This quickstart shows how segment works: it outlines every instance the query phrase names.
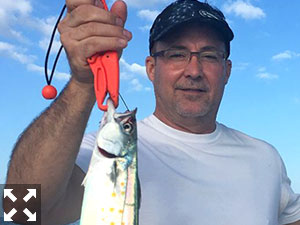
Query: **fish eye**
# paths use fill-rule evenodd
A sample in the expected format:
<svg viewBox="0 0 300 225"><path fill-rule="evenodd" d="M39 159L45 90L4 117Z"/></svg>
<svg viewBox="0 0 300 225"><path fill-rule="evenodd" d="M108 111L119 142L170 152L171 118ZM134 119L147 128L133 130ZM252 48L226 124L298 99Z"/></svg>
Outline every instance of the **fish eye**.
<svg viewBox="0 0 300 225"><path fill-rule="evenodd" d="M131 123L128 122L124 124L123 127L124 131L128 133L130 133L133 129L133 127Z"/></svg>

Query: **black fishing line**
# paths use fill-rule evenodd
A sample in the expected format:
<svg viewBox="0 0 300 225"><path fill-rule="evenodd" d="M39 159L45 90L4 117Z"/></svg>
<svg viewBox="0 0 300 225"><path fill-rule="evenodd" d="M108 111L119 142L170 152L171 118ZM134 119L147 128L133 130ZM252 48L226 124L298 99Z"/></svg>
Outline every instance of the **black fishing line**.
<svg viewBox="0 0 300 225"><path fill-rule="evenodd" d="M52 69L51 74L49 79L48 72L48 65L49 57L51 50L55 35L57 28L58 25L63 15L66 8L66 5L64 5L53 29L48 48L45 59L45 64L44 68L46 81L48 85L50 85L52 81L54 73L57 63L58 60L61 52L63 48L62 44L56 56Z"/></svg>
<svg viewBox="0 0 300 225"><path fill-rule="evenodd" d="M128 111L130 111L125 101L120 93L119 94L119 95L121 99L127 110Z"/></svg>

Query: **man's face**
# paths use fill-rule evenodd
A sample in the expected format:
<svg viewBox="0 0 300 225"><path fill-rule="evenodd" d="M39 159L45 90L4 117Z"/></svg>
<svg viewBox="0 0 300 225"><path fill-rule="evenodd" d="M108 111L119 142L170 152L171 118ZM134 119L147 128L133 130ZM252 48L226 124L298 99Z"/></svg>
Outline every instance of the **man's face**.
<svg viewBox="0 0 300 225"><path fill-rule="evenodd" d="M176 121L189 118L203 118L207 119L213 123L215 123L216 116L222 97L224 89L229 77L232 63L228 60L223 60L219 63L207 66L198 61L197 56L192 56L190 62L182 68L174 67L166 58L158 56L157 58L148 57L146 63L148 75L153 84L156 98L156 106L155 113L157 117ZM180 30L177 30L172 37L156 43L154 47L154 53L160 51L175 47L183 47L193 52L197 52L206 49L214 49L225 52L225 45L218 37L216 31L209 27L205 26L200 27L195 25L186 26Z"/></svg>

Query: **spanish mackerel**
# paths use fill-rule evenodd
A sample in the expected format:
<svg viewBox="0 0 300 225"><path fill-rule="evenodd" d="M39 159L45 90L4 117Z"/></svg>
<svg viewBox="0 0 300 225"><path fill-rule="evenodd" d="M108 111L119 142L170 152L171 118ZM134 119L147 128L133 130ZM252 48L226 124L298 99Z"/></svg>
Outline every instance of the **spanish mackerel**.
<svg viewBox="0 0 300 225"><path fill-rule="evenodd" d="M104 114L96 137L96 141L88 171L84 179L83 184L85 188L81 216L81 225L138 225L138 214L140 199L140 190L138 177L137 160L137 131L135 113L136 115L136 109L132 111L127 111L124 113L117 113L111 100L107 100L108 110Z"/></svg>

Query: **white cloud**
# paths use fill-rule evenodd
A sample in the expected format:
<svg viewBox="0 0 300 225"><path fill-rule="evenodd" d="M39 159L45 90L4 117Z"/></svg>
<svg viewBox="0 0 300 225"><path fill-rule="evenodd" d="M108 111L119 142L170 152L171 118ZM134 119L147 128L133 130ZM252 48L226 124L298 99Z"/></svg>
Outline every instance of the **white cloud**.
<svg viewBox="0 0 300 225"><path fill-rule="evenodd" d="M266 71L266 67L261 67L258 69L258 73L259 71L261 73Z"/></svg>
<svg viewBox="0 0 300 225"><path fill-rule="evenodd" d="M136 63L130 64L125 61L125 59L121 58L120 60L120 64L125 70L126 71L130 72L131 73L137 74L141 76L146 78L147 76L146 71L146 67L144 66L142 66Z"/></svg>
<svg viewBox="0 0 300 225"><path fill-rule="evenodd" d="M55 24L57 20L57 18L52 16L49 17L44 19L35 19L34 24L31 25L34 26L40 31L40 32L46 36L50 36L51 35Z"/></svg>
<svg viewBox="0 0 300 225"><path fill-rule="evenodd" d="M3 42L0 41L0 54L10 58L22 64L26 65L28 71L36 72L44 76L44 67L34 64L36 57L31 55L25 54L27 52L16 46L9 43ZM137 76L141 78L147 78L145 65L144 67L136 63L130 64L125 61L122 57L120 60L121 71L122 71L120 75L122 80L129 80L130 86L131 86L129 90L136 91L140 91L144 90L147 91L152 90L148 87L146 87L140 83L140 81L135 77ZM55 72L54 79L63 80L67 80L70 78L70 74L61 72ZM48 74L52 73L48 69Z"/></svg>
<svg viewBox="0 0 300 225"><path fill-rule="evenodd" d="M44 75L44 67L39 66L33 63L35 62L36 57L32 55L28 55L24 53L26 51L14 45L4 42L0 42L0 54L2 54L22 64L26 65L27 70L30 71L37 72L42 75ZM68 80L70 77L70 75L66 73L60 72L55 72L54 77L55 79L62 80ZM52 71L48 70L48 74L52 73L50 72Z"/></svg>
<svg viewBox="0 0 300 225"><path fill-rule="evenodd" d="M32 10L32 7L30 2L26 0L16 0L12 1L6 0L0 0L0 35L7 37L10 37L22 42L28 42L28 40L22 35L23 34L15 29L14 30L14 26L19 24L23 24L24 19L28 17Z"/></svg>
<svg viewBox="0 0 300 225"><path fill-rule="evenodd" d="M42 74L44 74L44 67L39 66L35 64L28 64L27 67L28 70L31 71L38 72Z"/></svg>
<svg viewBox="0 0 300 225"><path fill-rule="evenodd" d="M297 57L300 57L300 53L293 52L288 50L287 50L283 52L275 55L271 58L274 60L279 60L277 61L281 60L290 59Z"/></svg>
<svg viewBox="0 0 300 225"><path fill-rule="evenodd" d="M262 9L258 7L253 6L250 2L246 2L239 0L236 1L228 3L230 2L228 2L224 4L223 8L225 13L229 13L227 14L233 13L237 16L239 16L247 20L256 19L260 19L265 17L266 15Z"/></svg>
<svg viewBox="0 0 300 225"><path fill-rule="evenodd" d="M1 10L2 12L2 10L6 12L8 15L8 13L12 13L13 15L18 14L25 15L29 14L32 10L32 8L30 2L27 0L16 0L12 1L4 0L0 0Z"/></svg>
<svg viewBox="0 0 300 225"><path fill-rule="evenodd" d="M0 35L11 39L12 42L17 41L23 46L27 44L29 48L33 46L31 41L21 32L25 30L28 32L36 32L40 33L40 41L37 41L41 49L45 50L48 48L50 36L51 36L53 28L57 18L52 16L53 17L43 18L44 19L37 18L32 15L32 11L31 0L16 0L12 1L8 0L0 0ZM26 70L36 72L40 74L44 74L44 68L33 63L38 57L27 53L31 51L17 44L13 45L9 43L0 41L0 55L6 57L10 58L26 66ZM59 39L58 34L54 41L51 53L56 53L61 45ZM66 73L56 72L54 76L55 79L62 79L64 80L69 79L70 75Z"/></svg>
<svg viewBox="0 0 300 225"><path fill-rule="evenodd" d="M138 13L138 15L140 18L148 20L149 22L153 22L160 12L156 10L152 11L147 9L143 10L140 10Z"/></svg>
<svg viewBox="0 0 300 225"><path fill-rule="evenodd" d="M144 10L140 10L137 15L142 19L146 20L147 21L152 23L150 24L148 24L144 26L138 28L141 30L144 31L149 31L151 27L151 25L154 21L157 16L160 12L156 10L150 11L152 10L145 9Z"/></svg>
<svg viewBox="0 0 300 225"><path fill-rule="evenodd" d="M266 72L260 72L262 73L258 73L256 76L260 79L265 80L274 80L279 78L279 76L275 74L273 74Z"/></svg>
<svg viewBox="0 0 300 225"><path fill-rule="evenodd" d="M132 79L133 75L134 74L127 73L129 72L121 71L120 72L120 79L123 80L128 80Z"/></svg>
<svg viewBox="0 0 300 225"><path fill-rule="evenodd" d="M144 32L146 31L146 32L150 31L151 27L151 25L146 25L138 28L140 29L140 30Z"/></svg>
<svg viewBox="0 0 300 225"><path fill-rule="evenodd" d="M236 71L241 71L245 70L249 67L250 63L245 62L241 62L239 63L233 64L233 68L232 69Z"/></svg>
<svg viewBox="0 0 300 225"><path fill-rule="evenodd" d="M25 50L22 50L22 49L15 46L11 44L5 42L1 42L0 40L0 54L2 54L15 60L16 61L20 62L18 63L27 64L33 62L35 58L33 55L28 55L24 54Z"/></svg>
<svg viewBox="0 0 300 225"><path fill-rule="evenodd" d="M37 72L42 75L44 75L44 67L36 65L37 64L28 64L27 67L28 70L33 72ZM69 80L70 78L70 74L61 72L55 72L53 78L59 80ZM48 73L50 76L51 72L48 68Z"/></svg>
<svg viewBox="0 0 300 225"><path fill-rule="evenodd" d="M135 78L136 79L131 80L130 85L132 86L129 89L129 91L134 91L138 92L143 91L149 91L152 89L149 87L144 87L139 80Z"/></svg>
<svg viewBox="0 0 300 225"><path fill-rule="evenodd" d="M257 72L256 77L262 80L274 80L279 79L279 76L276 74L275 74L268 72L266 67L261 67L259 68L258 69L258 74Z"/></svg>
<svg viewBox="0 0 300 225"><path fill-rule="evenodd" d="M42 19L38 18L31 18L26 20L25 23L26 26L41 33L43 35L38 43L40 48L45 51L48 49L49 44L53 29L58 18L51 16L50 17ZM61 44L59 37L58 31L56 31L56 34L54 39L53 42L51 50L51 54L56 54L60 48Z"/></svg>
<svg viewBox="0 0 300 225"><path fill-rule="evenodd" d="M22 43L30 43L29 39L22 34L22 30L26 29L27 31L31 30L40 32L42 36L39 42L39 46L42 50L46 50L48 47L50 38L52 31L57 19L55 15L47 18L39 19L41 18L36 18L31 15L32 7L30 1L26 0L16 0L12 1L6 0L0 0L0 35L6 37L11 38L18 41ZM59 48L61 44L58 35L56 35L51 53L57 53Z"/></svg>
<svg viewBox="0 0 300 225"><path fill-rule="evenodd" d="M56 37L53 41L51 49L51 54L55 54L58 53L59 49L61 46L62 45L59 39ZM45 51L49 50L48 49L49 44L50 40L50 37L47 37L43 38L43 39L39 41L39 47Z"/></svg>
<svg viewBox="0 0 300 225"><path fill-rule="evenodd" d="M144 91L149 91L152 89L149 87L147 87L142 84L139 79L141 78L143 79L147 79L146 69L145 66L142 66L136 63L131 64L127 63L125 59L121 57L120 62L120 71L121 69L120 78L125 81L127 81L129 85L128 87L128 91L137 91L135 92Z"/></svg>
<svg viewBox="0 0 300 225"><path fill-rule="evenodd" d="M143 9L143 10L138 11L137 15L142 19L146 20L147 21L152 23L150 24L148 24L144 26L138 28L142 31L149 31L151 27L151 25L160 12L156 10Z"/></svg>
<svg viewBox="0 0 300 225"><path fill-rule="evenodd" d="M132 86L132 90L137 91L141 91L143 89L143 85L139 82L139 80L135 78L136 79L133 79L130 83Z"/></svg>

